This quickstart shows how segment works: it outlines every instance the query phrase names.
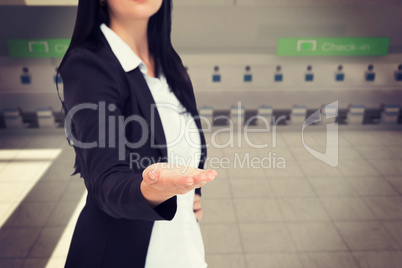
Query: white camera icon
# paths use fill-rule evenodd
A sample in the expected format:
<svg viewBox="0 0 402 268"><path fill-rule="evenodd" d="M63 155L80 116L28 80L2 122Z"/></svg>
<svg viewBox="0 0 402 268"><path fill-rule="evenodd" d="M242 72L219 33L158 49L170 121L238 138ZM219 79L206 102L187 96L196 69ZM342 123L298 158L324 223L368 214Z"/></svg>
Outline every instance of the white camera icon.
<svg viewBox="0 0 402 268"><path fill-rule="evenodd" d="M298 40L297 45L297 51L303 52L304 51L316 51L317 47L317 41L315 40Z"/></svg>

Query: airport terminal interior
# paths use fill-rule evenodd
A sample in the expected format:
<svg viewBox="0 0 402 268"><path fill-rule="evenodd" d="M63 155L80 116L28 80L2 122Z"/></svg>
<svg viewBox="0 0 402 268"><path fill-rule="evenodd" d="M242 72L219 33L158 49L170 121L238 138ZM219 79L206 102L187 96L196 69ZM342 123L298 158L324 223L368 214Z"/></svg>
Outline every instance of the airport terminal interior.
<svg viewBox="0 0 402 268"><path fill-rule="evenodd" d="M402 70L402 2L398 0L214 0L173 0L172 41L191 77L208 148L206 167L216 169L219 176L202 188L203 219L199 223L203 238L208 268L402 268ZM82 177L72 174L75 158L74 148L66 140L66 126L56 88L56 81L63 98L63 80L56 72L72 34L78 0L0 0L0 267L63 267L78 216L85 203L87 192Z"/></svg>

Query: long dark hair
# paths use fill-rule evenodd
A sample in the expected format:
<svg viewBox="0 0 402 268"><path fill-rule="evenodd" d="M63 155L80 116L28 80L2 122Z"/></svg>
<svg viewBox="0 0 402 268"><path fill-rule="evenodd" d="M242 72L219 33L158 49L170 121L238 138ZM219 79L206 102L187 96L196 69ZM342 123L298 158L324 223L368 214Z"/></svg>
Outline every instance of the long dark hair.
<svg viewBox="0 0 402 268"><path fill-rule="evenodd" d="M172 6L172 0L163 0L162 4L158 12L151 16L148 22L147 37L148 37L149 51L153 56L155 64L155 75L159 78L159 69L161 68L171 89L181 102L185 104L182 100L184 91L192 91L192 85L188 74L184 66L180 57L173 47L171 42ZM80 0L78 6L76 21L71 42L59 67L59 71L63 66L63 64L73 50L87 42L99 40L99 36L102 34L99 28L101 23L109 24L109 18L107 6L101 6L99 0ZM193 113L196 111L196 107L186 107L189 112ZM60 98L62 102L64 111L67 112L63 102Z"/></svg>

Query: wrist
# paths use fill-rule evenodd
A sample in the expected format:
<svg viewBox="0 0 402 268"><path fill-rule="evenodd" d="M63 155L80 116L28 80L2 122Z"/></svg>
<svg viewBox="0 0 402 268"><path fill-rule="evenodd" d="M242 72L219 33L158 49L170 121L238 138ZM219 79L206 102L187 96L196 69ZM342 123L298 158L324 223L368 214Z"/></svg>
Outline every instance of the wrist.
<svg viewBox="0 0 402 268"><path fill-rule="evenodd" d="M142 194L148 203L153 207L155 207L172 197L175 195L171 194L160 191L156 189L150 185L142 181L140 185L140 189Z"/></svg>

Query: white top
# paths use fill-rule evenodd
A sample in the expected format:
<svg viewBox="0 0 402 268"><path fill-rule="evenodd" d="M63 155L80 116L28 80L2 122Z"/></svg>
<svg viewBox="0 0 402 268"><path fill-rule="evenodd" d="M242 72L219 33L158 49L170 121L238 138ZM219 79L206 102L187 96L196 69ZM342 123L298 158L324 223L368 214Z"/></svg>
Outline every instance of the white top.
<svg viewBox="0 0 402 268"><path fill-rule="evenodd" d="M168 159L169 163L177 164L187 166L198 167L201 151L201 142L199 133L193 118L190 113L184 113L185 109L170 89L165 77L162 73L159 78L150 77L147 73L147 66L120 37L103 23L100 27L111 48L124 70L128 72L139 66L141 72L142 72L154 99L163 127L167 145ZM177 211L174 218L170 221L155 221L152 232L146 260L145 268L206 268L204 249L201 233L193 211L194 190L182 195L177 195Z"/></svg>

